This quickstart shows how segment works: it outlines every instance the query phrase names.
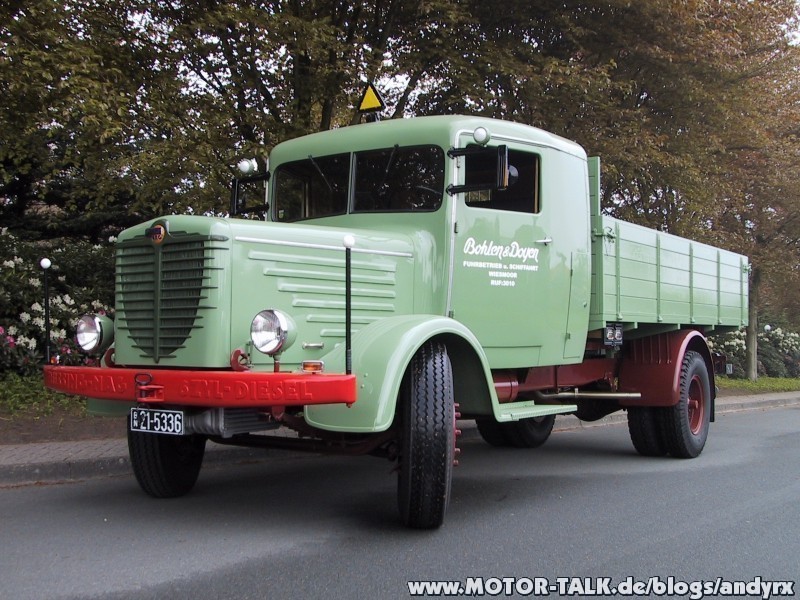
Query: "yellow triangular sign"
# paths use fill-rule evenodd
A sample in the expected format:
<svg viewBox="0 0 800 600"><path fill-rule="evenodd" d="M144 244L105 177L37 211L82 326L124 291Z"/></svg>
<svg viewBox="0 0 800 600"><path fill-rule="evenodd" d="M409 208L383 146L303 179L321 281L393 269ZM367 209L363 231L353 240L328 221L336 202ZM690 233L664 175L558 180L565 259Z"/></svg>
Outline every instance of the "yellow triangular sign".
<svg viewBox="0 0 800 600"><path fill-rule="evenodd" d="M366 88L359 104L359 112L367 112L382 111L385 107L383 100L377 90L372 83L369 83Z"/></svg>

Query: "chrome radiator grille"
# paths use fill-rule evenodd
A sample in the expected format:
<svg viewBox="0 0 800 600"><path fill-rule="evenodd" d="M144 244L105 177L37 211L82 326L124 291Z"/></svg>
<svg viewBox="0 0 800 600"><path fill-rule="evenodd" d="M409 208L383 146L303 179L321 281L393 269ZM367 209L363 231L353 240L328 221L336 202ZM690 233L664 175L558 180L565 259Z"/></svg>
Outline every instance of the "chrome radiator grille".
<svg viewBox="0 0 800 600"><path fill-rule="evenodd" d="M141 357L156 361L173 356L177 350L182 349L194 330L202 327L203 310L216 308L217 287L212 284L213 271L223 269L215 264L215 250L227 250L224 237L176 232L171 233L160 245L143 236L122 242L117 246L116 265L116 295L118 330L127 332L136 348L142 352Z"/></svg>

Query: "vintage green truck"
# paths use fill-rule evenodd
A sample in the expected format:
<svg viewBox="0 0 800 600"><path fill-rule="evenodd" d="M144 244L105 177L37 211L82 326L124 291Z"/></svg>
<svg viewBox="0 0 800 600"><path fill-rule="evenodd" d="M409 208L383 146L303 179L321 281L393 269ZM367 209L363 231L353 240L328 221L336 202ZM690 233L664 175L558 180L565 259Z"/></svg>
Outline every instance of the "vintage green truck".
<svg viewBox="0 0 800 600"><path fill-rule="evenodd" d="M173 215L155 219L122 232L116 246L116 318L87 314L78 321L77 342L100 359L100 367L46 366L45 383L52 389L127 406L130 458L139 485L153 497L172 497L187 493L197 481L207 439L228 444L381 456L397 463L399 515L408 527L429 528L441 525L450 496L452 469L457 457L457 419L475 420L481 436L494 446L536 447L548 439L556 413L593 421L620 409L627 411L631 440L640 454L694 457L702 452L714 413L715 361L704 334L734 330L747 323L748 261L744 256L620 221L601 213L599 163L574 143L531 126L468 116L435 116L363 124L310 135L278 144L269 156L269 171L234 180L230 218ZM247 218L240 218L248 185L263 190Z"/></svg>

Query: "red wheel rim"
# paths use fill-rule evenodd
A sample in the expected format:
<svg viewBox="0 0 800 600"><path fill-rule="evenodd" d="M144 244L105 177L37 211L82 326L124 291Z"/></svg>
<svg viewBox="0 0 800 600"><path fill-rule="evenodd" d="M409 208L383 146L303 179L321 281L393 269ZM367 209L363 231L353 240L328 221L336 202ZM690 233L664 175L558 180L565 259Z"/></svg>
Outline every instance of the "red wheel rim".
<svg viewBox="0 0 800 600"><path fill-rule="evenodd" d="M695 435L699 434L703 426L705 409L705 399L702 385L699 376L694 376L691 381L688 390L687 407L688 419L691 432Z"/></svg>

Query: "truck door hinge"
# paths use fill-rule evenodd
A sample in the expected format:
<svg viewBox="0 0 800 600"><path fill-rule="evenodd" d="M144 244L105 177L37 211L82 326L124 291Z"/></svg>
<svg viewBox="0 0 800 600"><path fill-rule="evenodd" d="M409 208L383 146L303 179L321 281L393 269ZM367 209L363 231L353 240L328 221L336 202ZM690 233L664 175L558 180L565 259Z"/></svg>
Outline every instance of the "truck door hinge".
<svg viewBox="0 0 800 600"><path fill-rule="evenodd" d="M458 232L458 224L456 221L454 224L454 233L457 234Z"/></svg>

